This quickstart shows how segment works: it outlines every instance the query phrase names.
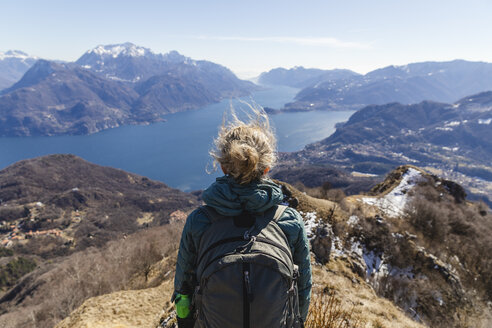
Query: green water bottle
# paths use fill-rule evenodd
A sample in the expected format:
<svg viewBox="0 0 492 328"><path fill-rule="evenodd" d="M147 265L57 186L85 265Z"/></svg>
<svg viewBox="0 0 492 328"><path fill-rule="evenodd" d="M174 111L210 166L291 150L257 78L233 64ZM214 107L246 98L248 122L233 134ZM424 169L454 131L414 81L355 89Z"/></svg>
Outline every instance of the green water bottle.
<svg viewBox="0 0 492 328"><path fill-rule="evenodd" d="M179 294L178 294L175 300L175 305L176 309L177 317L182 319L186 318L190 315L190 311L191 303L189 295Z"/></svg>

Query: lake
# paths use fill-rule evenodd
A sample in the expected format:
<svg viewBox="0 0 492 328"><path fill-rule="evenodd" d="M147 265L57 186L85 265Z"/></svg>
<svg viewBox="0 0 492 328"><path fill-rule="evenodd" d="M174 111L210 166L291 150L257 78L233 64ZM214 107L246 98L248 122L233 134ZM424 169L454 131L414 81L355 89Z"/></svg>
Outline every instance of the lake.
<svg viewBox="0 0 492 328"><path fill-rule="evenodd" d="M186 191L206 188L220 173L207 174L206 168L212 169L212 162L208 153L222 120L223 114L232 106L237 109L244 106L236 100L226 100L195 110L165 116L167 121L149 125L125 126L100 132L92 135L39 137L0 137L0 169L20 160L55 153L71 153L97 164L115 167L161 181L170 186ZM278 151L288 152L302 149L306 144L326 138L335 131L334 124L347 120L353 112L349 111L286 113L269 116L278 138ZM250 97L241 100L253 102L265 107L279 108L293 99L298 89L286 87L277 87L255 93Z"/></svg>

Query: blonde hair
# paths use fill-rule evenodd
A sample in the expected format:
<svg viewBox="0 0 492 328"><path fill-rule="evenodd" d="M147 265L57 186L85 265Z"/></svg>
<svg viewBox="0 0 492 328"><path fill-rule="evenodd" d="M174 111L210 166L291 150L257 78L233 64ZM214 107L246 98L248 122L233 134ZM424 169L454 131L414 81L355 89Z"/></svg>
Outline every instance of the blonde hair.
<svg viewBox="0 0 492 328"><path fill-rule="evenodd" d="M252 106L251 104L245 103L249 108L252 113L247 114L248 122L244 122L237 117L231 106L231 112L232 120L227 123L225 116L217 137L214 140L214 148L209 152L214 160L213 165L216 170L218 162L223 167L227 174L233 177L239 184L247 184L256 180L260 180L266 170L273 167L277 159L276 152L276 139L273 131L270 125L268 116L261 106Z"/></svg>

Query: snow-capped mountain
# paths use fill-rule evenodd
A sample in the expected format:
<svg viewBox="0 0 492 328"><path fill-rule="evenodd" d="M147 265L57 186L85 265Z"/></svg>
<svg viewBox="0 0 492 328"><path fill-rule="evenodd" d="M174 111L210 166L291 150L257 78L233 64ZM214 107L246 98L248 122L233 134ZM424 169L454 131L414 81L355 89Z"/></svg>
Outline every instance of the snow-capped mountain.
<svg viewBox="0 0 492 328"><path fill-rule="evenodd" d="M104 45L100 45L88 51L75 62L86 69L87 69L111 79L127 82L137 82L146 79L162 69L162 55L158 55L154 53L149 49L137 46L131 43L123 43L125 44Z"/></svg>
<svg viewBox="0 0 492 328"><path fill-rule="evenodd" d="M151 50L143 47L140 47L128 42L129 43L110 45L100 45L86 52L91 55L91 53L105 57L109 56L115 58L122 56L137 57L148 55L152 55L153 53Z"/></svg>
<svg viewBox="0 0 492 328"><path fill-rule="evenodd" d="M133 83L143 81L154 75L161 75L172 69L172 65L179 64L196 65L195 61L178 53L177 51L172 51L166 54L158 54L149 49L127 42L128 43L109 45L100 45L88 51L76 61L77 64L96 73L100 74L110 79Z"/></svg>
<svg viewBox="0 0 492 328"><path fill-rule="evenodd" d="M1 90L10 86L19 80L26 71L35 63L38 58L27 54L21 51L17 50L10 50L6 52L0 52L0 90Z"/></svg>
<svg viewBox="0 0 492 328"><path fill-rule="evenodd" d="M6 52L0 52L0 60L8 59L11 58L15 58L19 59L23 61L30 59L36 59L36 57L30 56L24 52L17 50L10 50Z"/></svg>
<svg viewBox="0 0 492 328"><path fill-rule="evenodd" d="M87 52L75 63L57 63L52 61L40 60L16 83L10 87L0 91L0 135L28 136L33 135L77 134L91 133L125 124L150 123L162 120L161 115L193 109L228 98L247 95L257 88L253 83L240 80L228 69L220 65L206 61L195 61L174 51L167 54L155 54L151 50L128 43L119 45L99 46Z"/></svg>

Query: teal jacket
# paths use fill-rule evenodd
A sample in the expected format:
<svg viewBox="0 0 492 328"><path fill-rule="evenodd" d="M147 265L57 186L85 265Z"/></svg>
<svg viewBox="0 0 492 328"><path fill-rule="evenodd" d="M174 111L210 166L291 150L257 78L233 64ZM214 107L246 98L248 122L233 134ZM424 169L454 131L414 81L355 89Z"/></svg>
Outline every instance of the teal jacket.
<svg viewBox="0 0 492 328"><path fill-rule="evenodd" d="M245 185L237 184L232 177L225 176L219 178L203 193L202 198L205 203L213 208L219 213L226 216L238 216L244 209L251 212L263 212L275 205L282 203L284 197L280 186L267 179ZM299 299L301 316L305 320L307 316L311 294L312 283L309 246L309 242L307 238L303 219L295 209L287 208L282 216L278 221L279 226L285 234L289 242L294 261L299 266L300 276L298 281ZM194 288L197 284L195 274L197 255L201 237L211 224L208 218L200 210L195 210L187 218L182 234L177 261L174 286L176 293L192 295Z"/></svg>

